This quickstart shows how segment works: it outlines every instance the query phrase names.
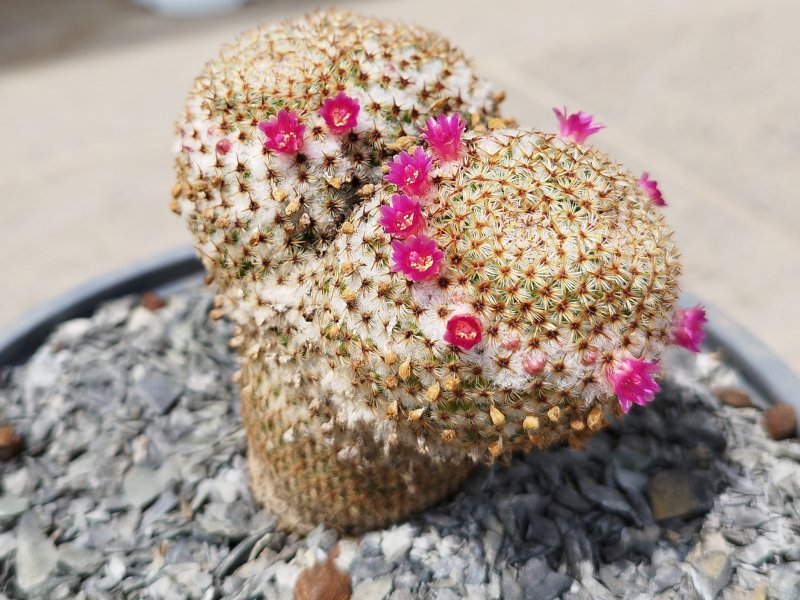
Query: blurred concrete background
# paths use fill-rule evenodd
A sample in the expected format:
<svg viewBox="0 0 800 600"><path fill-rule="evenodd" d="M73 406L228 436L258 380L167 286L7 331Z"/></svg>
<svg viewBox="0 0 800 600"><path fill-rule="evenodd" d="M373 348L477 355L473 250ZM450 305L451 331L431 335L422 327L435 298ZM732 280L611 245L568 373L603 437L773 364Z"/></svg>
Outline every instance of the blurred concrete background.
<svg viewBox="0 0 800 600"><path fill-rule="evenodd" d="M504 111L524 124L554 130L553 105L592 112L608 127L592 141L637 172L647 169L658 180L670 206L666 210L684 254L684 288L721 309L748 328L800 373L800 196L800 68L799 3L793 0L646 3L582 0L567 3L466 0L382 0L370 2L339 1L336 6L415 22L448 36L474 58L479 71L509 93ZM258 22L300 14L326 2L256 0L237 13L210 18L164 18L123 0L5 0L0 6L0 223L1 327L13 322L22 312L94 277L191 241L181 222L168 211L173 123L194 76L224 41Z"/></svg>

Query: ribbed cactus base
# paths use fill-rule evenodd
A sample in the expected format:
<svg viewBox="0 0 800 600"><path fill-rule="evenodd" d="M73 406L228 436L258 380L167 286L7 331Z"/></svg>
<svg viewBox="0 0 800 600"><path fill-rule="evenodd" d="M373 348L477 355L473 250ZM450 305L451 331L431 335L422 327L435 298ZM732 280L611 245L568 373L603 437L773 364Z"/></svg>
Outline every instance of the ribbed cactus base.
<svg viewBox="0 0 800 600"><path fill-rule="evenodd" d="M473 469L473 461L436 463L416 450L396 443L388 453L366 432L331 425L330 415L323 410L312 410L294 395L273 388L270 379L255 366L244 365L243 370L241 402L248 443L248 459L254 496L268 510L277 516L281 527L305 534L320 523L343 532L355 533L392 524L435 505L454 493Z"/></svg>

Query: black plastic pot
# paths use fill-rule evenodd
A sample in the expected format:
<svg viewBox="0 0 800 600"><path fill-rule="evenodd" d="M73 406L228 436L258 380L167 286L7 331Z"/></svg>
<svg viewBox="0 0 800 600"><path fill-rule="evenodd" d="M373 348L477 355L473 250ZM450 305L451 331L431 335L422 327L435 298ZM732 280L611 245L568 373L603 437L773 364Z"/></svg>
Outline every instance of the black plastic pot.
<svg viewBox="0 0 800 600"><path fill-rule="evenodd" d="M155 258L112 275L97 279L25 315L13 327L0 333L0 365L21 364L36 350L59 323L74 318L90 316L100 303L117 297L151 290L165 294L189 281L195 281L202 277L203 268L192 248L184 248ZM800 379L776 356L746 330L712 307L706 306L708 317L706 348L720 351L729 364L738 370L749 384L770 403L782 402L792 405L800 418ZM687 294L681 298L681 305L690 306L698 303L698 299Z"/></svg>

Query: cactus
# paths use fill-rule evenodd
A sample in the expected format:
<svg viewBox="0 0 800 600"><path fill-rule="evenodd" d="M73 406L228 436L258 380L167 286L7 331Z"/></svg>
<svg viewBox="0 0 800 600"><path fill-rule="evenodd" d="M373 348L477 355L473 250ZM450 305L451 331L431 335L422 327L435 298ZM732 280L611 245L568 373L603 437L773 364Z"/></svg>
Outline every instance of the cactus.
<svg viewBox="0 0 800 600"><path fill-rule="evenodd" d="M702 337L703 309L675 310L679 257L659 209L665 202L654 180L637 178L584 141L600 129L589 114L558 112L559 135L509 127L495 115L497 100L458 53L439 38L415 29L334 13L317 13L303 20L246 34L207 68L190 100L181 129L175 202L196 236L198 249L220 290L218 314L227 314L238 325L232 344L239 348L241 396L254 494L289 528L305 532L320 522L350 532L385 525L424 509L453 493L479 460L491 461L565 441L577 447L612 418L654 398L659 355L670 342L695 350ZM262 88L243 86L253 68L264 77ZM383 108L370 111L367 96L384 98ZM320 73L334 73L333 79L311 80Z"/></svg>

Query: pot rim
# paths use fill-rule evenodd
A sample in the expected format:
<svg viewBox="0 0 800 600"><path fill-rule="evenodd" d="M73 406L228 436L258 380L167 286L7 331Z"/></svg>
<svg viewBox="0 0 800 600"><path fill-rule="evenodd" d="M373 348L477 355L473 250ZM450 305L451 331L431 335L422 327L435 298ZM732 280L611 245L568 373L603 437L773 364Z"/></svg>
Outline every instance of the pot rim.
<svg viewBox="0 0 800 600"><path fill-rule="evenodd" d="M31 356L58 324L70 319L90 316L101 302L127 295L153 291L168 294L188 278L197 279L204 270L202 264L192 247L183 247L134 264L112 274L94 279L26 313L13 325L0 331L0 366L21 364ZM800 420L800 379L783 361L747 330L717 309L703 302L708 318L704 348L720 351L728 364L740 372L746 381L769 403L781 402L793 406ZM696 296L684 292L679 301L679 306L686 307L701 303Z"/></svg>

